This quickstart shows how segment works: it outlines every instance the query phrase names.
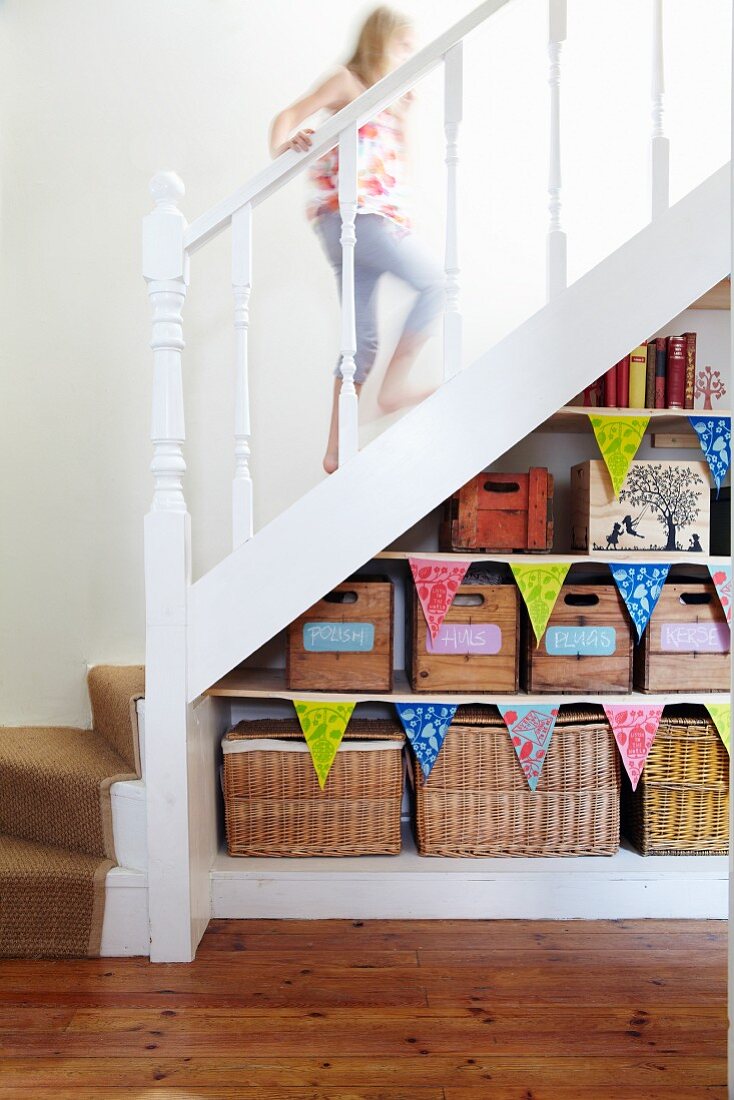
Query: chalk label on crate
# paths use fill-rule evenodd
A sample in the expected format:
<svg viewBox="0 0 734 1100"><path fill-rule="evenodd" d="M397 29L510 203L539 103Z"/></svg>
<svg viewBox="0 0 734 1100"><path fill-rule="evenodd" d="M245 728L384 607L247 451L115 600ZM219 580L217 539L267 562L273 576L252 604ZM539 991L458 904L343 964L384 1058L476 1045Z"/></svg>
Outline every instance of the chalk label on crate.
<svg viewBox="0 0 734 1100"><path fill-rule="evenodd" d="M614 627L597 626L567 627L548 627L545 634L545 646L547 654L555 656L607 656L616 653L616 631Z"/></svg>
<svg viewBox="0 0 734 1100"><path fill-rule="evenodd" d="M441 655L465 655L469 654L492 655L498 654L502 647L502 632L497 624L451 624L443 623L439 629L435 642L431 641L430 630L426 631L425 649L427 653Z"/></svg>
<svg viewBox="0 0 734 1100"><path fill-rule="evenodd" d="M727 623L714 622L716 623L662 623L660 627L660 649L665 652L680 652L725 653L730 650L730 629Z"/></svg>
<svg viewBox="0 0 734 1100"><path fill-rule="evenodd" d="M309 652L371 652L374 648L375 627L373 623L365 622L309 622L303 626L303 637L304 649Z"/></svg>

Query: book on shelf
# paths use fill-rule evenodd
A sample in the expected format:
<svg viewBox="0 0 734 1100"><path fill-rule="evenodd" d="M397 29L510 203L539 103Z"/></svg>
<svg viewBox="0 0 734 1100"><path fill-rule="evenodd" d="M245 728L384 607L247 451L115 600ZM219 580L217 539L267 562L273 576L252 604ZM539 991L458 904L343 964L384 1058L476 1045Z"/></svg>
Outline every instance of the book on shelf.
<svg viewBox="0 0 734 1100"><path fill-rule="evenodd" d="M630 379L630 355L626 354L616 365L616 403L618 408L626 408L630 407L630 391L629 387Z"/></svg>
<svg viewBox="0 0 734 1100"><path fill-rule="evenodd" d="M687 332L683 334L686 340L686 357L685 380L684 409L694 409L695 384L696 370L696 332Z"/></svg>
<svg viewBox="0 0 734 1100"><path fill-rule="evenodd" d="M655 409L655 378L656 356L656 341L652 339L646 342L646 375L645 398L645 407L649 409Z"/></svg>
<svg viewBox="0 0 734 1100"><path fill-rule="evenodd" d="M655 341L655 402L654 407L657 409L662 409L666 407L667 337L657 337Z"/></svg>
<svg viewBox="0 0 734 1100"><path fill-rule="evenodd" d="M617 363L607 370L604 376L604 405L607 407L616 407L617 403Z"/></svg>
<svg viewBox="0 0 734 1100"><path fill-rule="evenodd" d="M686 336L669 336L668 341L666 371L666 407L673 409L683 409L685 402L686 352Z"/></svg>
<svg viewBox="0 0 734 1100"><path fill-rule="evenodd" d="M647 373L647 344L641 344L631 351L629 357L629 380L628 407L635 409L645 408Z"/></svg>

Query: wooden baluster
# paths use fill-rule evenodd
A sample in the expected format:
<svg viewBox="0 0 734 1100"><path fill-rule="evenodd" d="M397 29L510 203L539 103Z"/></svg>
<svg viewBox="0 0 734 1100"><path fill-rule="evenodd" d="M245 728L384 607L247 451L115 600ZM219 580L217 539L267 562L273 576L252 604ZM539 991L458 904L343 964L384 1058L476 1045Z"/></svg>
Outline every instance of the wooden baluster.
<svg viewBox="0 0 734 1100"><path fill-rule="evenodd" d="M460 271L458 259L458 200L457 173L459 160L458 153L458 134L463 115L463 43L459 42L444 55L444 125L446 148L445 162L446 166L447 207L445 253L446 297L444 317L444 380L452 377L460 371L462 362L462 317L459 304L460 283L459 279Z"/></svg>
<svg viewBox="0 0 734 1100"><path fill-rule="evenodd" d="M664 135L663 123L664 109L664 61L662 0L653 0L652 67L651 95L652 99L652 127L650 159L649 163L651 203L651 217L654 218L669 208L669 141Z"/></svg>
<svg viewBox="0 0 734 1100"><path fill-rule="evenodd" d="M549 181L548 185L549 199L548 207L550 216L546 247L546 283L548 300L567 287L567 240L561 224L561 149L560 126L560 90L561 74L560 59L562 43L566 38L566 23L567 9L566 0L549 0L549 37L548 50L550 62L549 68L550 106Z"/></svg>
<svg viewBox="0 0 734 1100"><path fill-rule="evenodd" d="M191 576L190 519L183 494L183 476L186 468L182 450L185 439L182 380L182 309L188 283L188 259L184 247L185 219L176 206L184 191L180 178L166 171L153 177L150 187L156 208L143 219L143 272L152 306L153 392L151 437L153 445L152 473L154 480L153 502L144 522L146 626L146 688L145 697L146 751L145 770L148 849L148 885L151 958L156 961L190 960L194 950L188 802L187 731L191 715L187 687L187 605Z"/></svg>
<svg viewBox="0 0 734 1100"><path fill-rule="evenodd" d="M358 137L357 125L353 124L340 134L339 149L338 197L342 224L340 241L342 246L341 345L341 370L343 378L339 398L339 426L338 459L340 466L358 452L358 396L354 385L356 345L356 320L354 266L356 238L355 223L357 207Z"/></svg>
<svg viewBox="0 0 734 1100"><path fill-rule="evenodd" d="M251 432L249 398L248 357L249 302L251 290L252 255L252 206L248 203L232 216L232 281L235 306L234 313L235 347L235 407L234 412L235 468L232 492L232 531L234 549L253 535L253 487L249 465Z"/></svg>

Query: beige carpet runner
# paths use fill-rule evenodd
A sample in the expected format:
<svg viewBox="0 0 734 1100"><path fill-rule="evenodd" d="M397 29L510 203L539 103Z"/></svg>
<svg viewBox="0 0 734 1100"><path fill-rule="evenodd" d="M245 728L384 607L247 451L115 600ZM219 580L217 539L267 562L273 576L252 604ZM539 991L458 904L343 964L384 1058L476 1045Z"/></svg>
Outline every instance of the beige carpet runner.
<svg viewBox="0 0 734 1100"><path fill-rule="evenodd" d="M89 670L87 682L92 712L92 730L65 726L37 727L0 727L0 957L73 957L99 955L107 872L116 862L112 830L110 787L114 781L141 777L135 701L144 695L144 666L97 665Z"/></svg>

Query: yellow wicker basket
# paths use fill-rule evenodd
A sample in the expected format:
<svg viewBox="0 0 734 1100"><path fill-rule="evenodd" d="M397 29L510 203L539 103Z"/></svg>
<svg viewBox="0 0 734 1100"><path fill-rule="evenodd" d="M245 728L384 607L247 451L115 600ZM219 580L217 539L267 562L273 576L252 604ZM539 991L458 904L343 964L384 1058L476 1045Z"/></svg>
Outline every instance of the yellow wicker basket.
<svg viewBox="0 0 734 1100"><path fill-rule="evenodd" d="M635 793L625 776L622 795L623 817L623 832L641 853L652 855L726 854L728 850L729 784L729 757L713 723L703 709L677 706L665 711Z"/></svg>
<svg viewBox="0 0 734 1100"><path fill-rule="evenodd" d="M403 731L392 722L352 719L334 761L323 791L320 787L307 746L296 720L264 720L238 722L223 738L223 784L228 851L230 855L298 857L400 853L401 845L400 817L403 787Z"/></svg>
<svg viewBox="0 0 734 1100"><path fill-rule="evenodd" d="M421 855L468 857L497 856L534 856L611 855L619 849L620 771L614 738L601 708L582 710L561 708L547 757L535 793L529 789L503 719L495 707L459 707L428 781L415 784L417 845Z"/></svg>

